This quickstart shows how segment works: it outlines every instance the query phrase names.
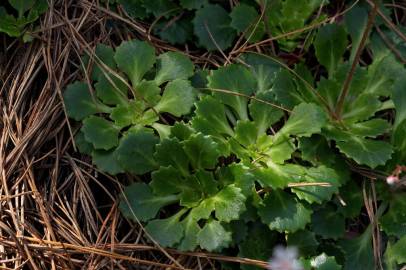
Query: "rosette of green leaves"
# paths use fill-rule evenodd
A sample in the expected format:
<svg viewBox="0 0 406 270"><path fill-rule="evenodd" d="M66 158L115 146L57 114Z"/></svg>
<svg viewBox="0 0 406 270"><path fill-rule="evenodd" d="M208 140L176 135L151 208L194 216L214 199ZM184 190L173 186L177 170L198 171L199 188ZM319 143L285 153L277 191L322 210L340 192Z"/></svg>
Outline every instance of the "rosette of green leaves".
<svg viewBox="0 0 406 270"><path fill-rule="evenodd" d="M328 73L328 78L322 77L318 83L316 89L313 88L314 82L311 74L302 64L295 67L295 76L285 70L281 70L276 77L276 81L272 90L278 102L289 108L293 108L294 106L303 102L312 102L320 105L329 116L327 125L322 129L322 133L329 141L335 141L337 148L345 155L354 160L359 164L366 165L373 168L379 165L383 165L392 157L392 145L384 140L375 140L378 136L387 133L392 129L388 121L378 116L382 111L393 108L393 101L389 99L392 94L395 80L405 71L391 54L381 54L376 56L371 64L366 67L357 66L350 85L348 95L345 96L344 104L340 113L336 114L337 103L343 88L351 63L343 61L343 55L348 44L346 27L335 24L331 24L320 28L317 34L314 45L317 58L326 69ZM362 33L353 30L349 25L347 27L354 45Z"/></svg>
<svg viewBox="0 0 406 270"><path fill-rule="evenodd" d="M5 7L0 4L0 31L5 33L12 37L17 37L21 36L24 32L28 25L36 21L42 13L43 14L47 9L48 5L46 0L8 0L11 7L14 8L17 13L17 17L13 16L14 15L8 13Z"/></svg>
<svg viewBox="0 0 406 270"><path fill-rule="evenodd" d="M154 48L145 42L133 40L124 42L115 50L105 45L99 44L95 51L95 62L90 77L92 83L90 89L87 83L78 81L68 86L64 94L65 105L68 116L78 121L82 121L82 127L76 138L76 142L81 152L91 155L95 164L102 170L114 174L126 171L137 174L143 174L155 168L156 164L148 157L153 155L153 147L159 140L154 131L162 138L168 136L170 127L160 114L167 114L173 117L180 117L190 112L196 97L196 93L188 78L192 76L194 71L193 63L183 54L176 52L167 52L156 57ZM90 90L94 87L95 91Z"/></svg>
<svg viewBox="0 0 406 270"><path fill-rule="evenodd" d="M127 187L121 202L121 209L127 217L147 222L146 231L163 246L174 247L185 250L192 250L199 246L204 249L218 251L234 243L231 221L242 219L242 214L250 207L271 230L279 232L294 232L304 228L310 221L312 212L309 206L329 200L341 184L339 177L334 170L324 166L309 167L289 162L296 150L295 139L319 133L326 120L323 112L316 104L304 103L295 107L283 127L274 134L270 134L272 125L279 121L284 116L280 109L270 105L274 98L270 90L276 67L266 63L259 63L254 55L247 55L245 61L256 64L249 69L241 65L232 64L214 71L208 77L209 94L201 95L196 105L196 111L189 124L177 123L171 130L170 136L162 140L154 149L153 162L159 165L151 174L152 181L148 184L137 183ZM289 188L289 183L300 183L328 182L330 187L310 186ZM257 188L273 190L262 197L257 195Z"/></svg>
<svg viewBox="0 0 406 270"><path fill-rule="evenodd" d="M274 99L272 87L276 66L252 54L244 56L245 61L251 64L250 69L240 65L232 64L214 71L208 77L208 86L206 90L210 90L211 94L201 96L200 100L196 104L195 116L191 119L191 124L194 129L208 135L212 136L217 143L219 151L225 156L235 156L239 163L250 169L250 174L255 178L247 190L252 190L255 181L263 188L273 190L270 194L266 193L257 205L259 215L264 223L272 229L281 232L292 232L305 227L310 220L311 211L308 205L314 203L321 203L331 198L341 184L340 178L334 170L324 166L309 167L289 162L296 151L296 142L298 138L309 137L313 134L320 133L326 122L326 116L320 107L312 103L302 103L294 107L289 118L277 132L271 126L280 121L283 115L282 109L272 106ZM321 182L327 182L331 187L310 186L290 188L294 195L289 192L289 184L302 182L310 183Z"/></svg>
<svg viewBox="0 0 406 270"><path fill-rule="evenodd" d="M132 219L147 222L145 229L160 245L167 247L175 247L182 250L193 250L198 247L212 251L221 249L229 246L232 240L229 224L231 220L237 220L246 208L245 202L246 198L242 187L236 179L242 178L240 165L233 164L227 167L218 166L218 160L221 155L217 144L211 136L200 133L181 123L174 125L172 134L169 138L163 139L157 146L153 157L160 167L151 174L152 181L148 184L142 183L136 183L126 187L120 207L124 215ZM158 211L165 209L166 215L159 219Z"/></svg>

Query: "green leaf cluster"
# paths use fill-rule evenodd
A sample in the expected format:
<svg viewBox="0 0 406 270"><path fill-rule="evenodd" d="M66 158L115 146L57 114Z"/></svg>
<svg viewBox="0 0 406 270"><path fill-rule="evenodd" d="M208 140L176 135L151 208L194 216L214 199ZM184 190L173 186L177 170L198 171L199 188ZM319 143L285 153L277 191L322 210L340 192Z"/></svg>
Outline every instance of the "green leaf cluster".
<svg viewBox="0 0 406 270"><path fill-rule="evenodd" d="M90 77L91 84L80 81L75 82L69 85L64 93L65 108L68 116L83 123L76 140L80 151L93 156L93 162L103 171L114 174L126 171L136 174L143 174L149 172L157 167L157 163L152 156L157 142L169 135L170 127L166 121L162 121L162 114L168 114L177 117L189 114L196 98L196 92L188 78L194 74L194 65L186 56L178 52L169 52L156 56L155 49L145 42L133 40L124 42L115 49L102 44L98 45L92 55L93 63L88 56L83 59L85 73L85 77Z"/></svg>
<svg viewBox="0 0 406 270"><path fill-rule="evenodd" d="M6 9L6 5L0 4L0 31L12 37L19 37L23 35L27 29L27 27L37 20L48 8L48 4L46 0L8 0L9 4L13 10ZM29 34L23 37L26 41L30 39ZM16 16L12 15L16 12Z"/></svg>
<svg viewBox="0 0 406 270"><path fill-rule="evenodd" d="M298 41L303 38L302 34L291 34L290 32L303 28L308 23L312 23L312 14L322 5L323 1L306 0L298 2L293 0L263 1L253 0L243 1L231 7L227 2L207 0L183 0L179 1L159 0L118 0L126 12L135 19L150 20L154 23L153 31L162 39L173 44L184 44L197 39L196 45L210 51L219 50L225 50L230 48L238 35L242 35L247 42L254 43L262 40L267 36L271 37L285 35L277 41L281 48L288 51L292 50L298 45ZM316 18L315 21L322 19Z"/></svg>

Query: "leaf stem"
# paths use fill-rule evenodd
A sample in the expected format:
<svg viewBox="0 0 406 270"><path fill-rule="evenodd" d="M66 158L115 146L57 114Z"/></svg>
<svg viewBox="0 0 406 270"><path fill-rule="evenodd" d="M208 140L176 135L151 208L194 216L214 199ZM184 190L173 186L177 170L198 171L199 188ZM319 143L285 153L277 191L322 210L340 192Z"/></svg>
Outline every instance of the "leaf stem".
<svg viewBox="0 0 406 270"><path fill-rule="evenodd" d="M367 24L358 47L353 61L349 72L344 83L343 87L337 102L335 113L339 121L340 120L345 100L349 92L350 87L354 73L359 61L360 57L365 45L377 14L378 9L378 5L376 0L373 1L374 4L370 13L369 14Z"/></svg>

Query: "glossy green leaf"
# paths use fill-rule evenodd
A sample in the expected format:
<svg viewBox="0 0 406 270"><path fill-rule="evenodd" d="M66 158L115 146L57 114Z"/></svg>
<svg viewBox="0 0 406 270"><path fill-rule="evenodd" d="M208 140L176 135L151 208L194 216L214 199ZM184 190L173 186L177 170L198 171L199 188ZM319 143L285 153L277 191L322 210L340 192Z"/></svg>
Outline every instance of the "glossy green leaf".
<svg viewBox="0 0 406 270"><path fill-rule="evenodd" d="M224 227L222 226L220 222L213 220L207 222L200 232L198 233L197 237L201 248L211 251L221 250L221 249L226 247L230 244L232 239L231 236L231 232L226 231Z"/></svg>
<svg viewBox="0 0 406 270"><path fill-rule="evenodd" d="M214 98L210 96L204 96L200 101L196 103L196 110L195 112L196 116L192 120L192 125L195 129L200 131L205 134L214 135L225 135L234 136L234 130L230 126L226 118L224 105Z"/></svg>
<svg viewBox="0 0 406 270"><path fill-rule="evenodd" d="M185 152L181 143L177 138L169 138L161 141L156 147L156 151L154 155L155 159L159 162L161 166L168 166L170 165L177 169L183 176L187 176L189 173L189 159Z"/></svg>
<svg viewBox="0 0 406 270"><path fill-rule="evenodd" d="M117 174L125 172L117 160L115 155L114 150L105 151L103 150L94 150L91 154L93 163L102 171L108 173L112 175L116 175Z"/></svg>
<svg viewBox="0 0 406 270"><path fill-rule="evenodd" d="M113 75L109 75L109 79L105 75L99 77L98 81L95 85L96 94L98 98L99 98L106 104L112 105L121 104L125 104L128 102L127 91L128 87L118 78Z"/></svg>
<svg viewBox="0 0 406 270"><path fill-rule="evenodd" d="M116 63L114 59L114 49L104 44L98 44L96 47L94 54L95 54L94 64L92 68L92 74L91 72L92 79L97 81L98 80L103 77L106 77L106 75L110 77L114 77L115 76L109 74L109 71L102 65L106 65L109 68L115 70L116 66Z"/></svg>
<svg viewBox="0 0 406 270"><path fill-rule="evenodd" d="M236 35L235 30L230 27L231 18L229 16L226 10L224 10L221 6L217 5L206 5L206 6L198 10L194 19L193 20L194 28L194 32L197 37L199 41L199 45L211 51L216 50L224 50L230 47Z"/></svg>
<svg viewBox="0 0 406 270"><path fill-rule="evenodd" d="M153 157L153 154L155 150L155 146L160 140L150 131L141 129L137 131L129 131L126 135L121 138L120 143L116 151L116 155L117 159L123 168L127 171L136 174L144 174L151 171L157 167L157 164Z"/></svg>
<svg viewBox="0 0 406 270"><path fill-rule="evenodd" d="M340 26L336 24L329 24L319 28L314 44L316 55L319 62L327 68L329 76L333 75L336 68L341 58L345 51L347 44L347 34L344 27Z"/></svg>
<svg viewBox="0 0 406 270"><path fill-rule="evenodd" d="M76 148L77 147L79 151L79 152L85 154L90 155L94 149L92 144L86 140L84 135L82 131L79 130L77 134L76 134L74 138Z"/></svg>
<svg viewBox="0 0 406 270"><path fill-rule="evenodd" d="M346 259L344 267L345 270L353 270L374 269L374 258L373 253L371 227L369 227L363 234L356 238L348 240L341 240L339 243L345 251L345 255Z"/></svg>
<svg viewBox="0 0 406 270"><path fill-rule="evenodd" d="M144 80L140 82L136 88L136 94L141 100L145 102L147 107L152 107L156 105L159 101L161 98L160 94L161 90L155 81L150 81Z"/></svg>
<svg viewBox="0 0 406 270"><path fill-rule="evenodd" d="M194 219L189 216L183 220L182 224L184 228L184 237L178 247L180 249L178 250L187 251L191 251L195 250L198 246L199 244L197 236L199 233L201 229L198 224Z"/></svg>
<svg viewBox="0 0 406 270"><path fill-rule="evenodd" d="M296 187L292 188L292 192L294 192L299 198L308 202L309 203L317 203L321 204L322 202L330 200L333 194L338 192L338 188L340 185L339 177L333 169L328 168L324 166L320 166L318 167L312 167L306 170L305 174L303 178L305 183L318 183L322 182L330 184L330 187L325 187L317 185L312 186L300 187Z"/></svg>
<svg viewBox="0 0 406 270"><path fill-rule="evenodd" d="M161 99L155 107L156 110L160 112L167 112L179 117L190 112L196 98L196 94L195 90L191 85L189 81L178 79L170 82L166 85L165 90Z"/></svg>
<svg viewBox="0 0 406 270"><path fill-rule="evenodd" d="M142 79L146 72L150 70L155 63L156 60L154 48L145 42L136 40L126 41L122 42L120 46L116 50L114 58L119 68L126 73L132 83L135 88Z"/></svg>
<svg viewBox="0 0 406 270"><path fill-rule="evenodd" d="M88 116L100 112L109 112L110 108L106 106L97 100L91 93L89 88L87 84L80 82L75 82L75 83L68 85L63 95L65 105L68 116L78 121L83 119Z"/></svg>
<svg viewBox="0 0 406 270"><path fill-rule="evenodd" d="M294 232L301 229L304 229L306 225L310 222L311 216L311 211L305 206L299 202L291 195L283 191L275 190L270 194L266 196L263 202L263 205L259 207L258 212L261 219L264 224L268 225L271 230L275 230L282 233L285 232Z"/></svg>
<svg viewBox="0 0 406 270"><path fill-rule="evenodd" d="M163 247L170 247L180 242L184 234L184 227L179 221L180 218L184 211L180 211L180 212L173 216L165 219L158 219L149 221L145 229L148 234Z"/></svg>
<svg viewBox="0 0 406 270"><path fill-rule="evenodd" d="M371 140L353 136L346 141L337 141L336 146L337 144L338 149L347 156L355 160L358 164L362 164L367 165L373 169L379 165L384 165L390 158L393 152L392 147L389 143L383 141L379 141Z"/></svg>
<svg viewBox="0 0 406 270"><path fill-rule="evenodd" d="M352 44L351 55L349 60L352 64L357 50L361 41L361 39L367 25L368 16L368 12L366 8L357 5L351 9L346 13L344 18L347 31L351 35Z"/></svg>
<svg viewBox="0 0 406 270"><path fill-rule="evenodd" d="M214 168L217 163L217 160L220 155L217 144L210 136L204 135L202 133L192 134L189 139L184 142L183 148L188 157L191 164L193 168L198 169L210 169Z"/></svg>
<svg viewBox="0 0 406 270"><path fill-rule="evenodd" d="M244 33L244 37L250 42L256 42L260 40L264 36L265 32L265 28L264 21L260 20L260 16L254 7L243 3L238 5L233 8L230 14L231 20L231 25L234 29L240 33Z"/></svg>
<svg viewBox="0 0 406 270"><path fill-rule="evenodd" d="M302 137L309 137L313 134L320 133L321 129L325 124L327 119L322 109L318 106L314 104L310 103L302 103L294 108L288 120L282 128L277 134L275 140L277 141L281 138L291 135Z"/></svg>
<svg viewBox="0 0 406 270"><path fill-rule="evenodd" d="M158 212L160 208L173 203L178 200L178 196L174 195L160 196L154 196L150 187L143 183L134 183L124 189L124 193L121 197L120 206L120 210L122 211L123 215L130 219L134 220L138 219L141 221L147 221L155 217Z"/></svg>
<svg viewBox="0 0 406 270"><path fill-rule="evenodd" d="M249 96L255 92L256 83L255 79L249 70L241 65L232 64L227 66L219 68L218 70L213 71L211 76L208 77L208 87L213 89L214 93L213 92L214 97L220 100L225 104L229 106L234 110L238 117L242 120L248 120L248 116L247 107L248 101L247 97L242 96L238 96L239 93L245 95ZM229 93L216 92L216 89L229 91Z"/></svg>
<svg viewBox="0 0 406 270"><path fill-rule="evenodd" d="M90 116L83 120L83 125L81 129L85 137L88 142L92 143L94 148L97 149L109 150L118 145L119 139L119 135L120 129L112 122L100 117L96 116Z"/></svg>
<svg viewBox="0 0 406 270"><path fill-rule="evenodd" d="M390 124L386 121L382 119L372 119L367 121L356 123L349 125L350 132L358 136L365 137L371 137L373 138L377 136L385 133L389 131L390 129Z"/></svg>
<svg viewBox="0 0 406 270"><path fill-rule="evenodd" d="M185 55L179 52L166 52L168 53L161 54L158 58L159 69L154 80L159 85L165 82L170 81L177 79L187 79L193 75L194 66L191 60Z"/></svg>
<svg viewBox="0 0 406 270"><path fill-rule="evenodd" d="M257 53L250 52L248 53L244 53L241 55L241 59L244 63L248 65L251 71L257 82L257 86L256 89L260 92L270 90L275 78L276 74L280 69L281 67L278 62L269 56Z"/></svg>
<svg viewBox="0 0 406 270"><path fill-rule="evenodd" d="M251 100L249 107L249 112L255 123L257 127L258 131L258 135L265 133L268 128L269 128L279 120L283 117L283 112L281 109L271 105L274 104L273 94L269 91L265 92L261 92L256 95L256 100ZM269 104L263 102L265 102L271 103Z"/></svg>
<svg viewBox="0 0 406 270"><path fill-rule="evenodd" d="M231 185L223 189L217 194L213 198L215 205L215 215L218 220L224 222L229 222L232 220L237 220L243 211L245 211L245 200L246 200L245 196L241 193L241 189Z"/></svg>

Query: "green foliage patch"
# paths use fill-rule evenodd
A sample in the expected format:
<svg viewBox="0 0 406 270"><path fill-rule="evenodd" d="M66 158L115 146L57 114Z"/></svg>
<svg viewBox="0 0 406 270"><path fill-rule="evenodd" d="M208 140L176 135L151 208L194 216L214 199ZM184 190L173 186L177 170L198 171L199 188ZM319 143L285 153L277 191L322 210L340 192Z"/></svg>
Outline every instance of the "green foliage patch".
<svg viewBox="0 0 406 270"><path fill-rule="evenodd" d="M388 175L406 160L406 121L405 68L389 50L378 46L380 42L372 39L368 46L373 56L370 62L357 66L341 109L338 105L356 50L348 45L359 46L362 32L353 25L358 23L365 27L366 10L358 6L351 12L359 17L359 21L347 15L342 23L327 24L318 29L312 44L319 74L305 62L299 62L288 68L272 58L255 52L242 53L235 62L218 68L199 71L187 56L179 52L168 52L158 55L150 44L137 40L125 41L115 49L99 43L92 55L83 57L85 76L91 80L88 84L85 79L70 84L64 92L64 104L69 117L81 123L74 141L81 152L90 156L98 169L113 175L129 173L141 180L127 186L120 198L120 208L125 218L145 224L145 229L160 245L186 251L199 249L267 260L277 242L297 246L302 256L300 260L305 269L373 269L375 265L372 232L376 229L365 222L363 192L359 182L362 176L350 170L356 167L363 171L378 170ZM123 1L118 1L132 17L143 19L158 17L169 22L183 10L182 16L159 35L163 38L172 31L178 33L168 42L183 43L190 39L189 30L196 35L199 46L212 50L229 48L239 32L250 42L264 39L268 27L273 35L280 35L298 28L315 19L311 16L324 1L301 1L300 7L292 7L297 1L273 1L273 8L267 6L272 1L243 2L228 12L224 6L206 1ZM406 261L403 250L406 244L404 192L382 181L376 181L378 226L384 235L382 249L388 269L396 269ZM282 50L293 50L301 38L299 34L279 41ZM201 79L197 84L194 79L197 74ZM253 269L250 265L242 269Z"/></svg>

